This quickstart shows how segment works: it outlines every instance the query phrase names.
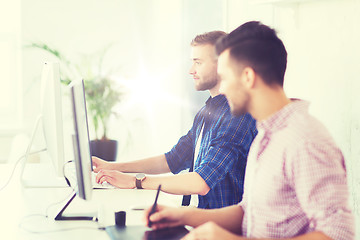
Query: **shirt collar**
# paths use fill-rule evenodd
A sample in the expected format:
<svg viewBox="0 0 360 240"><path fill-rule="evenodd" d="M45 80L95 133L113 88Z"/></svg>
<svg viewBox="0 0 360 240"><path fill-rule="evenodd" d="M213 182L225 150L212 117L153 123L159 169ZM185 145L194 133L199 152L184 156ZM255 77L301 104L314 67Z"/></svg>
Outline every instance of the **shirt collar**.
<svg viewBox="0 0 360 240"><path fill-rule="evenodd" d="M275 132L280 129L284 128L288 123L292 115L296 112L300 112L304 113L309 111L308 110L310 103L306 101L298 99L292 99L291 98L292 102L288 104L265 120L261 121L257 121L257 129L262 129L266 132Z"/></svg>
<svg viewBox="0 0 360 240"><path fill-rule="evenodd" d="M225 102L226 101L226 97L224 95L220 94L214 97L211 97L211 96L207 99L206 104L208 106L217 106Z"/></svg>

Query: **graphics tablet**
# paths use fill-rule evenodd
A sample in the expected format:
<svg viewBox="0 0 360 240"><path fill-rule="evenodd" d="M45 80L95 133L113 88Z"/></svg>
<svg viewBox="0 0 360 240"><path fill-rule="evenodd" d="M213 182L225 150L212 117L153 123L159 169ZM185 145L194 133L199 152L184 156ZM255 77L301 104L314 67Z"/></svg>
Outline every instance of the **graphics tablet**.
<svg viewBox="0 0 360 240"><path fill-rule="evenodd" d="M120 227L115 225L115 226L106 227L106 231L112 240L123 240L121 239L128 240L176 240L180 239L185 236L189 232L186 228L182 226L157 230L151 230L150 228L143 226L130 226Z"/></svg>

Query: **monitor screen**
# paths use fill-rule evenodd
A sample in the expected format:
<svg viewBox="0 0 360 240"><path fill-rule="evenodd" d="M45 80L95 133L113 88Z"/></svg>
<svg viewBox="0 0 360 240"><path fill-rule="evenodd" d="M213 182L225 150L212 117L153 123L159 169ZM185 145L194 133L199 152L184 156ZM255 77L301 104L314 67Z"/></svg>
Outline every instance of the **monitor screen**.
<svg viewBox="0 0 360 240"><path fill-rule="evenodd" d="M74 84L71 88L71 96L73 112L74 128L75 132L73 137L74 153L76 173L78 189L78 194L80 198L87 200L91 198L92 188L91 174L92 170L92 165L89 142L89 136L87 114L85 96L84 86L84 82L82 80L81 83Z"/></svg>

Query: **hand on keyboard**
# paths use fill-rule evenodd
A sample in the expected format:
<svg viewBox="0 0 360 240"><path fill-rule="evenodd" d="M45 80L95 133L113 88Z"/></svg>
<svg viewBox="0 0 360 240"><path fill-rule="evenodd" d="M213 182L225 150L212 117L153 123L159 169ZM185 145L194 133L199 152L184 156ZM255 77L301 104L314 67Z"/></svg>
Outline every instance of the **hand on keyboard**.
<svg viewBox="0 0 360 240"><path fill-rule="evenodd" d="M107 182L103 182L102 184L96 182L96 177L97 173L92 172L92 183L93 189L99 189L110 188L114 188L116 187Z"/></svg>
<svg viewBox="0 0 360 240"><path fill-rule="evenodd" d="M106 181L110 183L118 188L125 189L133 189L137 186L135 186L136 179L134 175L134 174L129 173L125 173L115 170L101 170L97 173L96 177L97 181L102 182Z"/></svg>

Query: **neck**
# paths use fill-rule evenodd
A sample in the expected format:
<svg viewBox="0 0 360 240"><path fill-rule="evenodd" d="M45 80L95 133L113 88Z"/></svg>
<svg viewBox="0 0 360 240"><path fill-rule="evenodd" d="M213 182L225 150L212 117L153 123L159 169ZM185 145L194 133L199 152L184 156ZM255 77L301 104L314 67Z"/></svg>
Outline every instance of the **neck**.
<svg viewBox="0 0 360 240"><path fill-rule="evenodd" d="M210 89L209 90L210 95L212 98L220 94L220 90L219 92L220 86L220 82L218 82L217 85Z"/></svg>
<svg viewBox="0 0 360 240"><path fill-rule="evenodd" d="M285 106L291 102L291 101L285 94L282 87L278 86L270 88L269 87L260 89L253 93L255 97L251 98L255 100L251 101L249 111L256 120L261 121L266 119L277 112Z"/></svg>

